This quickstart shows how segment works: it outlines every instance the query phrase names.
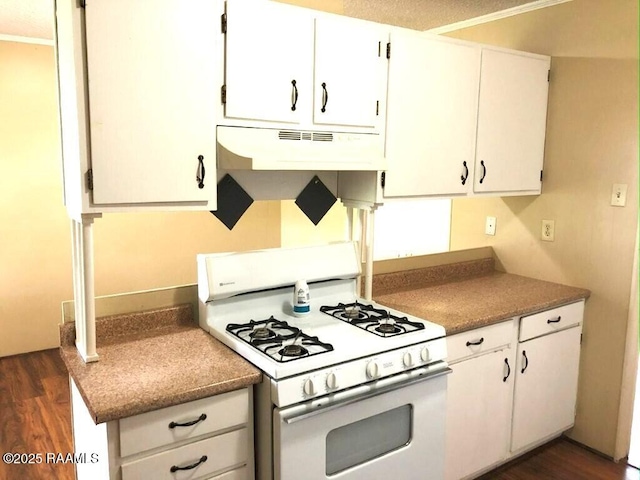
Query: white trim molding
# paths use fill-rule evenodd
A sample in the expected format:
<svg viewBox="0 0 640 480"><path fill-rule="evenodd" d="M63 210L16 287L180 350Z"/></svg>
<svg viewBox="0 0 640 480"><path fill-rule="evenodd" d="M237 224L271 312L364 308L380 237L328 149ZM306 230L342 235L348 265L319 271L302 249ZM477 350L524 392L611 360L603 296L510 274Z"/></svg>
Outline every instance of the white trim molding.
<svg viewBox="0 0 640 480"><path fill-rule="evenodd" d="M505 18L552 6L568 2L573 0L538 0L528 3L507 9L495 12L485 15L427 30L428 33L441 34L486 23Z"/></svg>
<svg viewBox="0 0 640 480"><path fill-rule="evenodd" d="M15 42L21 43L36 44L50 46L54 46L54 41L52 40L40 38L19 36L0 34L0 41Z"/></svg>

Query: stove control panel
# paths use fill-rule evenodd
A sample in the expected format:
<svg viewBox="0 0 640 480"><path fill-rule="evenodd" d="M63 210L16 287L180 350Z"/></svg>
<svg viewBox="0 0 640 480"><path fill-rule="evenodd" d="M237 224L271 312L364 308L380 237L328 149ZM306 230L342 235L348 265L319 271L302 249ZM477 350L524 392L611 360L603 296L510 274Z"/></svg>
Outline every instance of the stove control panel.
<svg viewBox="0 0 640 480"><path fill-rule="evenodd" d="M435 340L394 350L336 365L272 382L272 399L277 406L282 407L336 393L345 389L376 381L392 375L440 361L446 360L446 341L443 337Z"/></svg>

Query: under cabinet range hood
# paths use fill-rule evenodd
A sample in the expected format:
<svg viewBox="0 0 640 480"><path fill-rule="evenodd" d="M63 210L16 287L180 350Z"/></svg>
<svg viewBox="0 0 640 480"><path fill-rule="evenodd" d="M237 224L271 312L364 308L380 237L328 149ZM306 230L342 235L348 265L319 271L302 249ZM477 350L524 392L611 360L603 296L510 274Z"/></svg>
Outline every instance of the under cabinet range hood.
<svg viewBox="0 0 640 480"><path fill-rule="evenodd" d="M384 149L383 140L379 134L337 132L232 126L217 126L217 150L218 168L225 170L270 170L343 171L376 171L385 169Z"/></svg>

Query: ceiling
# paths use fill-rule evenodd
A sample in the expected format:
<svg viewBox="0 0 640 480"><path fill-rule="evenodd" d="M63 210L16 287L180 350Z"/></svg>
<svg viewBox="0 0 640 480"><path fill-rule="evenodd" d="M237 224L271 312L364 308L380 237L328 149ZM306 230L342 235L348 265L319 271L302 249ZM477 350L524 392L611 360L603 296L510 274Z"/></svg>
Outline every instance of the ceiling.
<svg viewBox="0 0 640 480"><path fill-rule="evenodd" d="M54 0L0 0L2 7L0 10L0 35L6 35L38 39L49 40L53 40L53 22Z"/></svg>
<svg viewBox="0 0 640 480"><path fill-rule="evenodd" d="M345 15L373 21L422 31L452 24L527 4L539 4L543 2L528 0L388 0L344 0L344 11Z"/></svg>
<svg viewBox="0 0 640 480"><path fill-rule="evenodd" d="M392 0L343 0L344 15L420 30L425 30L462 21L527 4L546 4L543 0ZM0 11L0 35L23 37L52 41L53 36L52 31L54 0L1 0L2 4Z"/></svg>

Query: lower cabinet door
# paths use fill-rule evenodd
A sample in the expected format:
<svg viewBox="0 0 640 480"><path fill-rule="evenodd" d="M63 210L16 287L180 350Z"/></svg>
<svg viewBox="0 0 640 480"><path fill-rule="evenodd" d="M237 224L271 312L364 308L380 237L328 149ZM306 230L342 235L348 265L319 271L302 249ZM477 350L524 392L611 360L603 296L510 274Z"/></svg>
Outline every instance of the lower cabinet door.
<svg viewBox="0 0 640 480"><path fill-rule="evenodd" d="M511 451L517 452L526 447L531 446L562 432L574 424L579 365L581 326L578 326L536 338L519 344L518 349L516 379L514 398L513 425Z"/></svg>
<svg viewBox="0 0 640 480"><path fill-rule="evenodd" d="M486 469L506 459L508 451L511 416L511 404L514 373L513 358L515 352L511 349L504 349L450 365L453 371L448 380L446 431L446 453L445 476L446 480L459 480Z"/></svg>

